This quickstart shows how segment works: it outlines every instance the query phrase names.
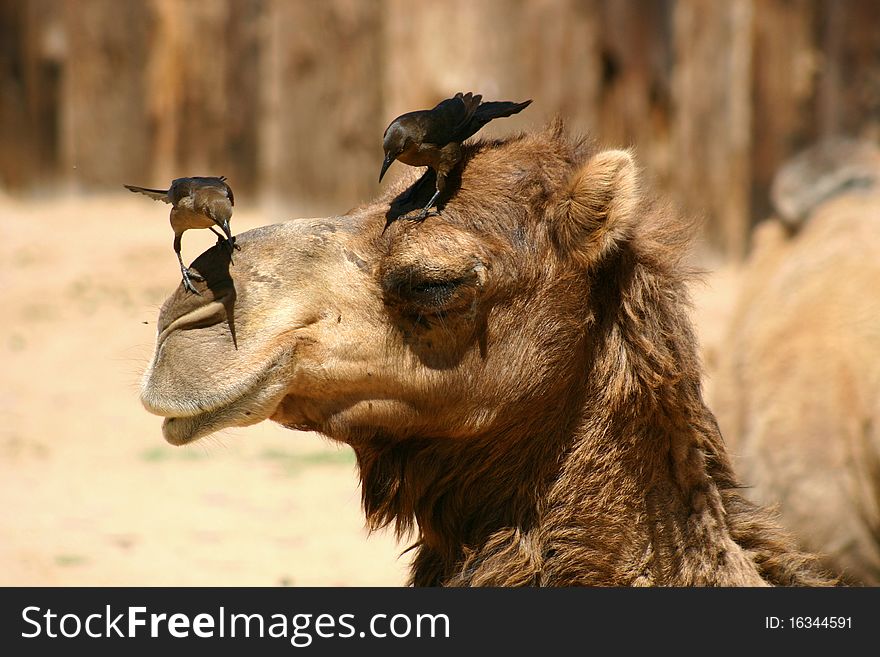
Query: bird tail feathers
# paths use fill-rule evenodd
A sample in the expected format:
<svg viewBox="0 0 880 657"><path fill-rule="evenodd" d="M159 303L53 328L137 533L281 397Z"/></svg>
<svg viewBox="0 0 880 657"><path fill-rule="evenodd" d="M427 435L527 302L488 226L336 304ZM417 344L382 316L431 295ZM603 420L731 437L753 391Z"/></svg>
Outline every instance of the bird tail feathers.
<svg viewBox="0 0 880 657"><path fill-rule="evenodd" d="M477 109L475 113L475 118L477 118L485 124L492 119L508 117L521 111L531 104L531 99L521 103L517 103L505 101L492 101L481 104Z"/></svg>
<svg viewBox="0 0 880 657"><path fill-rule="evenodd" d="M161 190L146 188L130 185L124 185L124 187L133 192L145 194L155 200L159 200L167 203L171 202L168 196L168 190Z"/></svg>

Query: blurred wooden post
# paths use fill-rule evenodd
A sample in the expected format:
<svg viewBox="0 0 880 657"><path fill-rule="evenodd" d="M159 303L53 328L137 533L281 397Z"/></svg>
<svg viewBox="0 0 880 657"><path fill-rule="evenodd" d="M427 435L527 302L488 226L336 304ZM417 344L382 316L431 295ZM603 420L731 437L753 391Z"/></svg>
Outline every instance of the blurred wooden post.
<svg viewBox="0 0 880 657"><path fill-rule="evenodd" d="M263 87L260 151L260 176L265 190L286 199L327 206L340 213L373 195L378 187L377 180L382 158L381 63L380 3L355 0L304 0L298 3L273 0L268 4L268 34L261 76Z"/></svg>
<svg viewBox="0 0 880 657"><path fill-rule="evenodd" d="M755 4L754 75L752 91L752 107L754 118L752 125L752 198L751 203L752 221L756 222L768 216L771 211L769 192L773 179L779 168L792 153L806 146L816 138L818 133L816 98L818 73L821 66L814 27L817 19L816 3L811 0L762 0Z"/></svg>
<svg viewBox="0 0 880 657"><path fill-rule="evenodd" d="M259 149L260 90L262 85L260 67L266 32L265 14L267 3L263 0L232 0L223 37L228 50L225 77L227 100L225 123L226 145L224 168L227 176L243 189L256 191L258 181Z"/></svg>
<svg viewBox="0 0 880 657"><path fill-rule="evenodd" d="M58 169L60 92L66 45L59 0L0 0L0 146L0 186L18 189L55 182Z"/></svg>
<svg viewBox="0 0 880 657"><path fill-rule="evenodd" d="M751 101L752 38L754 8L752 0L732 0L723 4L712 0L678 0L674 9L675 65L673 72L674 123L673 128L673 160L674 194L689 210L708 217L707 234L709 241L728 255L740 257L745 253L750 222L752 108Z"/></svg>
<svg viewBox="0 0 880 657"><path fill-rule="evenodd" d="M382 76L384 101L378 142L381 148L381 132L394 117L404 112L429 107L459 91L481 93L486 100L522 100L530 90L523 72L530 57L540 57L541 53L532 51L523 36L529 26L523 24L523 4L497 0L452 0L441 2L412 2L408 0L384 0L384 54ZM489 124L481 134L506 134L525 125L535 124L532 107L525 113Z"/></svg>
<svg viewBox="0 0 880 657"><path fill-rule="evenodd" d="M599 96L599 120L596 132L602 143L611 146L637 146L639 159L656 183L668 187L672 167L671 146L672 98L671 81L673 52L672 17L672 0L618 0L600 4L595 18L600 36L599 61L601 69L601 92Z"/></svg>
<svg viewBox="0 0 880 657"><path fill-rule="evenodd" d="M228 114L230 96L238 91L227 87L227 68L237 66L238 62L230 61L227 34L230 5L226 0L213 0L209 2L187 2L172 19L182 22L184 41L174 65L183 69L180 104L177 108L179 124L178 128L176 161L181 169L191 176L205 170L210 175L231 175L228 171L221 170L229 164L226 154L226 118Z"/></svg>
<svg viewBox="0 0 880 657"><path fill-rule="evenodd" d="M819 40L821 55L819 78L820 101L818 122L822 136L841 135L855 136L859 134L880 142L880 35L880 3L874 1L852 0L820 3L818 8Z"/></svg>
<svg viewBox="0 0 880 657"><path fill-rule="evenodd" d="M149 112L155 131L152 145L153 177L157 185L182 175L226 175L236 191L253 189L256 178L257 148L257 124L259 97L259 62L262 33L260 15L265 3L261 0L218 0L196 3L185 0L155 0L152 5L156 18L147 67L149 74Z"/></svg>
<svg viewBox="0 0 880 657"><path fill-rule="evenodd" d="M147 104L148 88L147 61L152 14L147 3L109 0L91 0L84 2L69 0L65 3L64 17L69 48L62 90L61 111L62 115L61 156L64 177L87 187L118 189L125 181L137 184L150 168L152 132Z"/></svg>
<svg viewBox="0 0 880 657"><path fill-rule="evenodd" d="M539 126L553 116L562 116L571 133L598 136L600 121L601 76L599 24L596 17L602 5L595 0L533 0L523 5L519 20L523 26L519 43L512 44L516 59L506 63L522 72L520 96L535 99L523 119L528 125Z"/></svg>

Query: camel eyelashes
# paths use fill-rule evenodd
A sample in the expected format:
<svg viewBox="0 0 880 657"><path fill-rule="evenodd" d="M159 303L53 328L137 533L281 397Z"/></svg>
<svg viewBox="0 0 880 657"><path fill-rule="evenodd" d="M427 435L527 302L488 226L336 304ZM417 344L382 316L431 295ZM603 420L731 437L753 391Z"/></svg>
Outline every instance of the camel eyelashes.
<svg viewBox="0 0 880 657"><path fill-rule="evenodd" d="M467 281L463 278L445 279L414 278L416 279L402 281L398 289L398 293L402 299L407 299L417 303L432 306L440 305L451 297L461 285Z"/></svg>
<svg viewBox="0 0 880 657"><path fill-rule="evenodd" d="M422 281L411 286L409 291L413 294L420 295L442 295L451 292L459 285L464 282L460 280L442 280L440 281Z"/></svg>
<svg viewBox="0 0 880 657"><path fill-rule="evenodd" d="M466 284L473 281L474 276L442 276L435 272L420 272L407 269L388 275L385 280L386 298L390 303L429 313L451 309L460 299L460 293Z"/></svg>
<svg viewBox="0 0 880 657"><path fill-rule="evenodd" d="M436 306L443 305L453 294L456 290L464 281L462 280L451 280L431 281L425 280L410 286L404 293L410 296L414 301L426 302L425 305Z"/></svg>

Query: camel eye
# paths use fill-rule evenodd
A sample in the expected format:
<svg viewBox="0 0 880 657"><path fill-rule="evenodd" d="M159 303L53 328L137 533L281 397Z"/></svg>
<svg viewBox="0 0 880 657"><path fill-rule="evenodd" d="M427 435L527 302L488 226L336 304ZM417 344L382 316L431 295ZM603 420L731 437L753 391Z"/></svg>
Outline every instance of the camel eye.
<svg viewBox="0 0 880 657"><path fill-rule="evenodd" d="M454 294L455 290L465 281L459 280L424 280L409 286L407 292L409 296L415 300L428 303L428 305L440 306Z"/></svg>
<svg viewBox="0 0 880 657"><path fill-rule="evenodd" d="M406 310L423 313L439 312L449 310L457 306L466 297L472 296L465 293L469 289L475 289L469 283L473 282L473 276L461 275L450 275L451 272L403 270L387 276L384 282L387 300L395 305L401 306Z"/></svg>

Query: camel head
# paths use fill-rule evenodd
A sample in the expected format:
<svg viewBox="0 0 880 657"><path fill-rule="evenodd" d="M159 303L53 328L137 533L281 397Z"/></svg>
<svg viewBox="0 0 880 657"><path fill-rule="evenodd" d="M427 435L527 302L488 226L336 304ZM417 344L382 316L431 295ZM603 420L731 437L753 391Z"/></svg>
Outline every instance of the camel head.
<svg viewBox="0 0 880 657"><path fill-rule="evenodd" d="M170 444L181 445L226 427L246 426L269 418L291 428L314 430L352 444L379 435L399 440L414 436L441 439L496 435L523 418L522 407L543 404L545 418L529 413L529 422L550 423L578 386L572 383L583 375L588 324L593 321L591 275L632 229L636 197L636 168L629 153L617 150L594 153L582 142L568 142L557 125L543 132L497 142L481 142L468 146L460 175L451 180L453 191L439 214L418 223L395 215L395 197L413 182L414 176L384 197L340 217L296 220L256 229L238 236L234 267L220 248L209 249L192 264L206 279L198 296L179 288L161 308L155 354L143 380L142 401L148 410L164 417L163 434ZM432 186L421 184L411 200L415 208Z"/></svg>
<svg viewBox="0 0 880 657"><path fill-rule="evenodd" d="M219 430L269 419L291 428L313 430L352 446L357 459L363 506L371 528L394 523L399 536L417 530L410 582L417 585L737 584L817 582L807 558L794 551L767 518L740 498L715 420L702 399L696 343L685 308L686 288L680 261L686 226L659 204L642 200L635 162L627 151L597 149L565 136L558 123L541 132L464 145L461 163L450 175L436 215L414 222L405 213L422 208L435 186L430 174L418 183L416 173L383 196L340 217L295 220L239 234L233 266L225 249L213 247L191 265L205 278L195 295L180 287L161 308L156 352L144 378L141 397L147 409L164 417L163 434L171 444L182 445Z"/></svg>

